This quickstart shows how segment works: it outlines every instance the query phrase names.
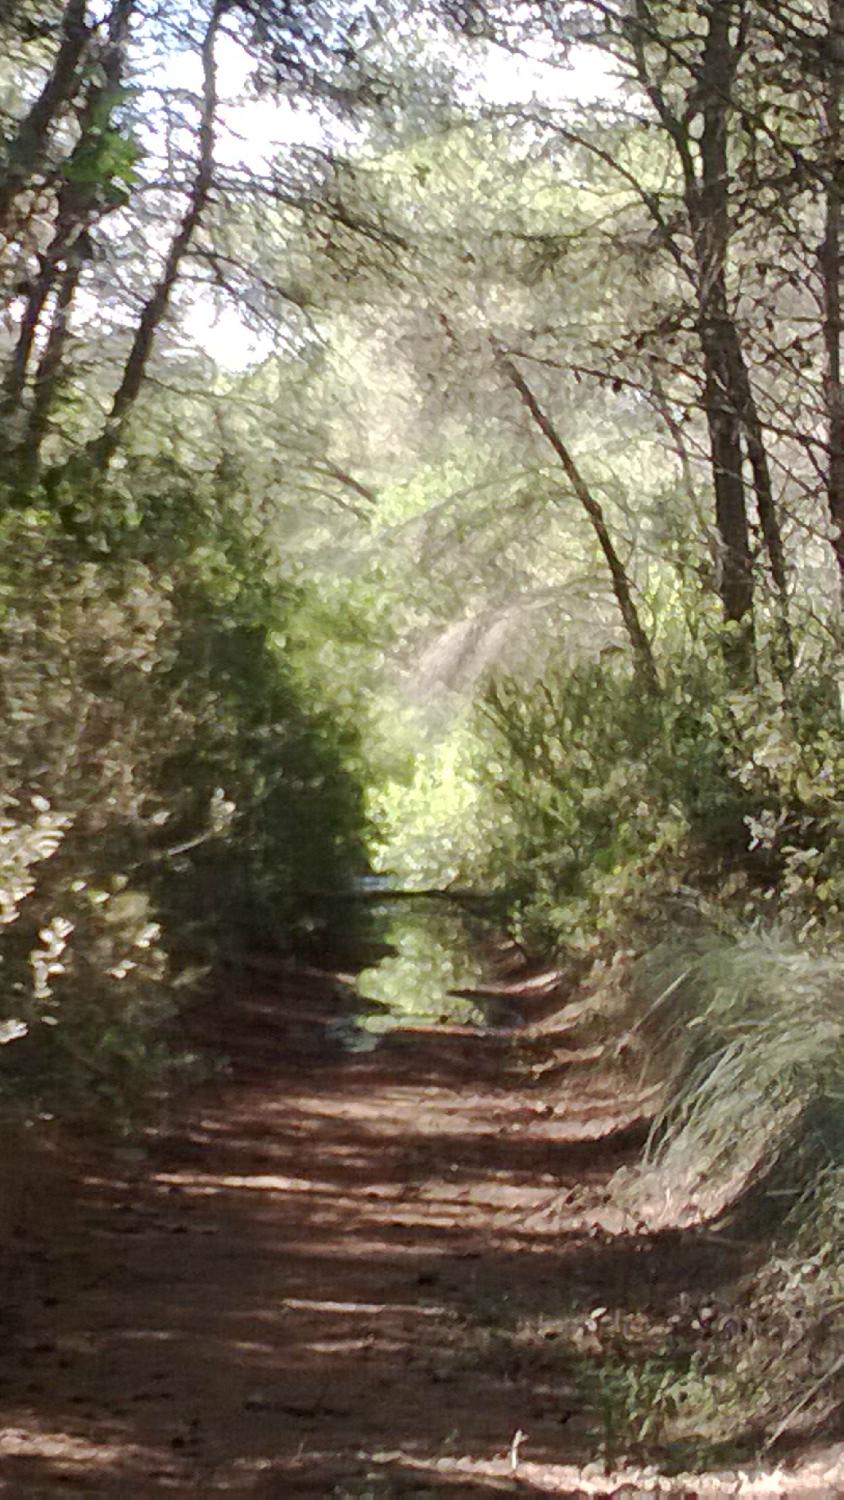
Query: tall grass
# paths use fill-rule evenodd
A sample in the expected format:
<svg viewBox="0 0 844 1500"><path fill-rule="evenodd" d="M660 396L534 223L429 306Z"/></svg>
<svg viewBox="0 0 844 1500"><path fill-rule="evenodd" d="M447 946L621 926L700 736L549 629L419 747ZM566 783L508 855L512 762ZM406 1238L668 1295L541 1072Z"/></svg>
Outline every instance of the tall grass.
<svg viewBox="0 0 844 1500"><path fill-rule="evenodd" d="M786 1434L820 1428L844 1402L844 992L844 963L840 947L810 951L787 931L756 928L729 936L721 935L659 950L639 965L637 1001L654 1064L667 1074L666 1103L654 1123L642 1166L623 1187L638 1215L653 1226L712 1223L762 1243L761 1267L744 1287L742 1316L721 1374L734 1373L741 1391L741 1411L723 1411L725 1425L749 1421L770 1447Z"/></svg>
<svg viewBox="0 0 844 1500"><path fill-rule="evenodd" d="M664 945L640 965L639 989L648 1004L653 1047L668 1068L672 1080L666 1104L652 1131L647 1161L667 1180L709 1202L768 1170L788 1147L812 1148L813 1159L828 1164L837 1160L843 1143L836 1125L837 1102L844 1094L844 959L833 952L810 951L786 932L756 927L735 935L698 938L683 949ZM658 1004L662 995L671 994L664 1008Z"/></svg>

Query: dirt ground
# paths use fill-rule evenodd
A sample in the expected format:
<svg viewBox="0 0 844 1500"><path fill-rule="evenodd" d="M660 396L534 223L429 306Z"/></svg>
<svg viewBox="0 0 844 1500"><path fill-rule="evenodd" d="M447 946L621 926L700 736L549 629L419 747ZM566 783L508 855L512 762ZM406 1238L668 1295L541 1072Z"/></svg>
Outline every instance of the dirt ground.
<svg viewBox="0 0 844 1500"><path fill-rule="evenodd" d="M668 1479L610 1451L582 1373L593 1366L614 1319L659 1318L694 1299L728 1297L741 1254L687 1234L638 1235L614 1213L608 1182L641 1146L647 1101L569 1036L559 1038L552 1070L531 1072L517 1039L460 1029L398 1033L372 1054L346 1056L324 1031L338 1004L327 976L292 969L287 975L240 980L200 1025L231 1059L228 1075L196 1090L139 1153L90 1155L72 1192L33 1179L6 1256L0 1327L0 1385L6 1424L0 1443L0 1491L11 1496L104 1495L401 1496L511 1494L844 1494L842 1453L828 1448L779 1465Z"/></svg>

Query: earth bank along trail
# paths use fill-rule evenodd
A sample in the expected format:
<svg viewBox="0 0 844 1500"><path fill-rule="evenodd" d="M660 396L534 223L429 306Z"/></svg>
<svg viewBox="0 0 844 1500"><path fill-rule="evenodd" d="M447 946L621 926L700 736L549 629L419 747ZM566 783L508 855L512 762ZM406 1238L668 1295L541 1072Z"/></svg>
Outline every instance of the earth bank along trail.
<svg viewBox="0 0 844 1500"><path fill-rule="evenodd" d="M608 1180L641 1146L647 1101L568 1031L545 1024L541 1069L523 1039L459 1028L395 1033L373 1054L344 1056L325 1033L339 1006L329 976L293 971L240 981L224 1012L209 1010L201 1025L232 1059L229 1076L196 1090L174 1121L151 1137L144 1159L79 1159L80 1184L61 1201L56 1182L32 1181L7 1258L0 1367L6 1424L0 1447L0 1490L12 1496L90 1495L423 1496L434 1494L842 1494L819 1459L792 1470L664 1480L630 1463L624 1472L605 1473L600 1416L582 1375L602 1358L606 1329L640 1319L663 1320L691 1297L720 1297L740 1268L731 1251L691 1235L635 1235L613 1207Z"/></svg>

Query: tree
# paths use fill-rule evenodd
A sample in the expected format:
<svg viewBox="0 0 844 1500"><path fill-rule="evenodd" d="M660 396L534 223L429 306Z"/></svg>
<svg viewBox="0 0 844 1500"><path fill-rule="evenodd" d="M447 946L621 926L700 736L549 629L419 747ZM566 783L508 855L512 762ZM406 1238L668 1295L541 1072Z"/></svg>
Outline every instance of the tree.
<svg viewBox="0 0 844 1500"><path fill-rule="evenodd" d="M220 25L227 8L226 0L214 0L201 40L202 96L199 120L197 163L188 192L187 207L168 249L161 274L141 312L118 386L103 431L89 443L87 452L96 471L106 470L120 442L124 427L142 386L153 342L168 311L176 282L200 225L212 191L214 172L214 137L217 111L216 46Z"/></svg>
<svg viewBox="0 0 844 1500"><path fill-rule="evenodd" d="M597 379L633 379L664 412L687 461L695 435L687 414L678 428L677 412L698 408L708 429L710 478L718 551L716 576L725 618L735 625L737 650L754 611L754 579L768 578L779 600L780 634L789 653L786 599L796 586L788 574L798 564L797 536L820 523L816 418L825 405L817 361L834 340L813 302L819 270L809 225L825 196L834 221L834 188L824 162L838 159L818 107L829 100L829 67L820 66L830 24L801 3L775 7L764 3L608 4L549 3L538 7L474 5L456 10L460 26L516 50L528 44L560 64L578 47L597 47L614 58L622 82L604 107L513 105L507 112L516 127L530 125L543 148L576 165L587 158L628 192L626 252L616 225L605 234L608 255L625 255L639 283L654 287L654 311L667 289L678 311L629 324L627 338L614 340L592 364ZM631 163L631 144L639 139L646 155ZM830 453L826 483L837 483ZM784 519L793 540L790 551L784 536Z"/></svg>
<svg viewBox="0 0 844 1500"><path fill-rule="evenodd" d="M17 290L23 301L18 338L4 378L0 418L14 430L39 332L45 343L33 377L31 406L16 443L12 445L5 461L26 492L35 474L60 378L69 328L70 313L85 265L94 255L92 232L108 213L123 205L135 152L130 139L116 129L112 118L120 100L130 22L137 7L134 0L116 0L96 59L91 59L92 73L76 100L79 139L59 169L54 218L47 244L38 256L38 270ZM30 169L36 169L41 155L30 155ZM23 172L16 179L19 192L26 185ZM63 65L60 47L55 69ZM69 103L67 92L60 103Z"/></svg>
<svg viewBox="0 0 844 1500"><path fill-rule="evenodd" d="M568 448L538 402L530 387L511 359L499 352L499 362L503 372L520 396L535 423L558 457L575 494L588 518L596 536L611 576L613 590L632 650L636 676L642 687L649 694L658 695L659 679L650 643L642 625L628 576L611 536L601 505L587 485Z"/></svg>
<svg viewBox="0 0 844 1500"><path fill-rule="evenodd" d="M2 419L8 433L6 475L21 500L37 481L45 448L54 470L83 448L83 465L103 475L123 442L159 340L180 305L192 298L246 300L272 328L305 324L300 293L272 270L272 246L283 245L290 217L319 220L362 242L378 243L380 227L354 214L327 123L324 144L269 161L221 161L217 146L225 110L218 95L216 54L221 40L248 56L253 90L310 102L329 118L381 110L388 88L382 59L366 52L379 27L330 4L306 18L283 4L215 3L165 13L132 0L116 0L102 22L75 1L61 15L48 77L37 100L12 127L7 155L6 291L19 323L2 375ZM61 404L75 360L96 371L97 405L107 408L104 422L90 405L86 431L73 431L61 421ZM169 61L190 51L199 66L199 88L167 76ZM94 336L82 335L75 313L81 302L96 306L103 324Z"/></svg>
<svg viewBox="0 0 844 1500"><path fill-rule="evenodd" d="M60 22L60 39L52 66L40 92L6 141L0 186L0 232L7 241L13 235L12 217L17 197L31 185L34 177L46 164L52 135L58 121L77 93L81 80L81 67L92 33L87 14L87 0L67 0ZM18 18L18 33L23 39L32 38L33 25L31 17L24 15Z"/></svg>
<svg viewBox="0 0 844 1500"><path fill-rule="evenodd" d="M827 135L825 159L826 183L826 216L823 250L824 313L824 334L826 349L826 387L829 441L828 476L829 509L844 598L844 388L841 363L842 326L841 280L842 276L842 196L844 192L844 157L842 133L842 83L844 79L844 5L841 0L830 0L825 55L827 81L825 103L825 120Z"/></svg>

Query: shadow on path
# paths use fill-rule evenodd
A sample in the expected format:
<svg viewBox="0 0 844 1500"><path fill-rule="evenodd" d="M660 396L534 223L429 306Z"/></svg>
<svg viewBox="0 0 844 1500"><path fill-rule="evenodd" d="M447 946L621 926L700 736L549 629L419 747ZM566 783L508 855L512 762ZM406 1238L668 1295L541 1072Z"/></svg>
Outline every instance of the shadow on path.
<svg viewBox="0 0 844 1500"><path fill-rule="evenodd" d="M512 1042L462 1034L416 1035L362 1058L343 1058L326 1043L323 1024L333 1011L329 984L317 977L291 975L275 993L250 985L226 1005L225 1034L232 1076L196 1092L172 1126L150 1137L148 1160L131 1174L90 1171L71 1219L56 1225L52 1244L26 1234L17 1248L18 1292L8 1307L0 1367L7 1427L0 1443L0 1485L11 1495L354 1495L588 1493L570 1477L594 1456L595 1418L578 1383L578 1340L590 1308L653 1310L690 1287L711 1296L737 1269L728 1253L685 1235L604 1237L600 1229L607 1180L641 1145L640 1103L597 1067L572 1069L552 1093L526 1087ZM221 1017L209 1009L201 1024L218 1045ZM525 1434L514 1471L510 1448L518 1431Z"/></svg>

